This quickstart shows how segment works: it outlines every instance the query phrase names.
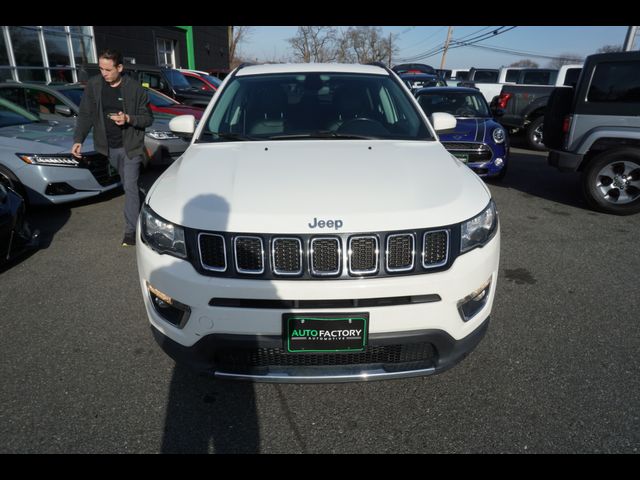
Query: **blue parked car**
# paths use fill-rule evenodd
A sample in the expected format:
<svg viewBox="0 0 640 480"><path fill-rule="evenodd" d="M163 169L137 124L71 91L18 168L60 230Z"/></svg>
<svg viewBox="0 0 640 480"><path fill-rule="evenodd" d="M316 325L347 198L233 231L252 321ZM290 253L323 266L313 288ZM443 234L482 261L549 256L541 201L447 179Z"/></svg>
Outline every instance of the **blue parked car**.
<svg viewBox="0 0 640 480"><path fill-rule="evenodd" d="M456 127L451 133L440 133L440 139L446 149L469 166L472 170L482 177L493 177L501 180L506 175L510 147L508 135L504 128L492 117L490 109L482 93L478 89L457 87L422 88L414 93L421 107L428 116L435 112L445 112L454 115L458 121Z"/></svg>

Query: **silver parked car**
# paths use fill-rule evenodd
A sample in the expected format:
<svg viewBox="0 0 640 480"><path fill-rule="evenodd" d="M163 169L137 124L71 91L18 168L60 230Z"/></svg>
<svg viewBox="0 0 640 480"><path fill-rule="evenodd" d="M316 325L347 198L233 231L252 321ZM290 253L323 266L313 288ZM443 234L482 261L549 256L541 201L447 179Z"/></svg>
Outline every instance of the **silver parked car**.
<svg viewBox="0 0 640 480"><path fill-rule="evenodd" d="M0 84L0 97L16 104L43 120L59 121L74 120L78 113L80 103L84 90L84 84L54 85L49 85L12 82ZM187 149L189 143L172 133L167 124L173 116L154 112L154 123L146 131L144 165L166 165L171 163Z"/></svg>
<svg viewBox="0 0 640 480"><path fill-rule="evenodd" d="M120 186L120 177L110 167L107 157L93 151L93 143L91 134L85 141L82 158L78 160L69 153L73 142L74 121L45 121L13 103L0 97L0 181L19 193L29 204L58 204L92 197Z"/></svg>

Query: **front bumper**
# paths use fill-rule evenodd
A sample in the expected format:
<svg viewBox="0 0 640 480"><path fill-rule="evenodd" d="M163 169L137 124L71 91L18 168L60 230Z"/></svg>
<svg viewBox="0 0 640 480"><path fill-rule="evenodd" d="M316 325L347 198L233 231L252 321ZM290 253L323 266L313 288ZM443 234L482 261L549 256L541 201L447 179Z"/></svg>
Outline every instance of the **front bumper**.
<svg viewBox="0 0 640 480"><path fill-rule="evenodd" d="M273 383L333 383L406 378L440 373L451 368L464 359L479 343L487 331L489 322L487 317L473 333L458 341L442 330L435 330L389 334L376 334L369 337L369 344L365 353L343 354L284 354L282 337L278 336L256 336L213 334L205 337L191 347L185 347L167 337L154 327L151 328L155 339L164 351L177 362L188 365L196 370L209 373L218 378ZM328 364L312 365L323 360Z"/></svg>
<svg viewBox="0 0 640 480"><path fill-rule="evenodd" d="M277 382L332 382L396 378L437 373L453 366L474 348L486 331L496 289L500 244L500 226L496 234L486 245L458 256L448 270L418 275L348 280L264 280L201 276L189 262L153 251L138 237L136 251L140 282L147 315L159 344L175 359L220 377ZM283 351L283 313L307 313L369 313L369 342L365 352L311 356L307 353L289 354ZM302 308L211 306L210 301L215 297L230 299L319 301L357 299L379 299L430 295L440 297L437 301L357 308ZM171 324L161 316L153 305L147 285L189 307L190 311L184 322ZM485 284L490 284L487 302L466 322L461 317L457 303Z"/></svg>

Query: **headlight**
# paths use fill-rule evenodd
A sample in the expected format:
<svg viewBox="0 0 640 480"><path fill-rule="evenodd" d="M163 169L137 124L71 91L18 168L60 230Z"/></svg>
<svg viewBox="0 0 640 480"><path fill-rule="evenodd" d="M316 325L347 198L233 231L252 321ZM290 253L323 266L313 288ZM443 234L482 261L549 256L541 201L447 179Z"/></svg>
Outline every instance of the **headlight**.
<svg viewBox="0 0 640 480"><path fill-rule="evenodd" d="M79 165L79 161L70 154L57 154L52 155L40 154L27 154L17 153L16 155L24 162L28 164L52 166L75 167Z"/></svg>
<svg viewBox="0 0 640 480"><path fill-rule="evenodd" d="M494 235L497 229L498 219L494 201L492 199L486 208L477 216L463 223L461 227L461 253L466 252L476 247L485 245Z"/></svg>
<svg viewBox="0 0 640 480"><path fill-rule="evenodd" d="M156 140L162 140L175 139L180 138L172 132L170 131L148 131L150 132L146 132L146 135Z"/></svg>
<svg viewBox="0 0 640 480"><path fill-rule="evenodd" d="M505 141L506 135L505 130L502 128L498 127L493 130L492 135L494 142L498 144L502 143Z"/></svg>
<svg viewBox="0 0 640 480"><path fill-rule="evenodd" d="M140 213L141 219L141 236L145 243L151 248L159 253L166 253L181 258L187 258L184 233L184 229L181 227L163 219L153 212L148 205L144 205Z"/></svg>

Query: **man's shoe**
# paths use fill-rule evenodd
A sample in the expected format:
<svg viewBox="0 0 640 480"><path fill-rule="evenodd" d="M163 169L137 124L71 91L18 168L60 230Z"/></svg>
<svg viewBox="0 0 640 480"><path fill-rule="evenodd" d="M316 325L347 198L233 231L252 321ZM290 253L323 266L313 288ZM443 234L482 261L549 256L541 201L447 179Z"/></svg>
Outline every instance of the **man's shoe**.
<svg viewBox="0 0 640 480"><path fill-rule="evenodd" d="M125 233L124 237L122 241L122 246L135 246L136 242L136 238L135 233Z"/></svg>

